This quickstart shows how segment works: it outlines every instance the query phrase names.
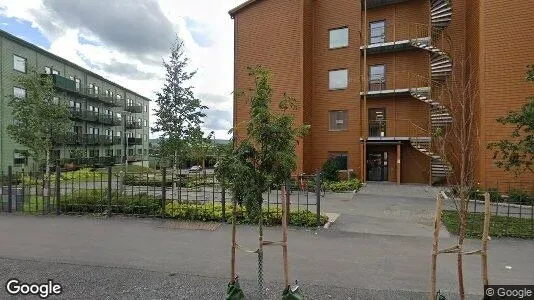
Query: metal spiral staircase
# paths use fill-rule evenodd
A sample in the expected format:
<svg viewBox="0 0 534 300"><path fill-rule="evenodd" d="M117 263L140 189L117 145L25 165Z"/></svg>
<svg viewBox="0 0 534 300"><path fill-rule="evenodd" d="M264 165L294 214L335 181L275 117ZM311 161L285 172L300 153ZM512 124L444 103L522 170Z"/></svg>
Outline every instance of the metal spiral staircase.
<svg viewBox="0 0 534 300"><path fill-rule="evenodd" d="M437 36L441 34L444 29L448 27L452 19L452 8L450 0L430 0L431 29L432 35L429 40L414 39L409 42L412 46L423 49L430 52L430 69L431 78L427 81L430 88L420 88L421 84L416 88L411 88L410 93L413 97L430 105L430 124L433 132L439 128L443 128L450 124L453 120L450 110L441 104L439 97L432 93L432 82L437 82L442 81L452 74L452 70L453 66L452 61L448 54L433 43ZM437 155L431 151L432 147L432 134L428 132L411 136L410 140L413 147L422 153L431 158L431 171L432 181L436 181L445 178L451 169L441 156Z"/></svg>

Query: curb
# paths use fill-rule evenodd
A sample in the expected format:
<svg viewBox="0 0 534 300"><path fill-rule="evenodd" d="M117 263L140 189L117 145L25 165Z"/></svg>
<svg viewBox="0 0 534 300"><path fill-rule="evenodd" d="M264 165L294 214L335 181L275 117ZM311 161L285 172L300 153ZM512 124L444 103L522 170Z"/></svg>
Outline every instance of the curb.
<svg viewBox="0 0 534 300"><path fill-rule="evenodd" d="M328 229L331 225L332 224L339 218L340 214L338 213L325 213L326 216L328 216L328 221L323 227L324 229Z"/></svg>

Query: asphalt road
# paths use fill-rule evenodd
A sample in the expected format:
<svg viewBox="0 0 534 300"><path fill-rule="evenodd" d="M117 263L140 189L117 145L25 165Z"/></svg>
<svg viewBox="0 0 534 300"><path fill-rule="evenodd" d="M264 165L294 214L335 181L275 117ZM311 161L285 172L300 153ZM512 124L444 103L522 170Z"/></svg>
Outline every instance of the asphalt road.
<svg viewBox="0 0 534 300"><path fill-rule="evenodd" d="M189 230L162 228L162 220L113 217L109 220L92 217L46 216L21 216L0 214L0 281L3 285L9 278L15 277L27 282L44 282L50 278L64 286L63 299L223 299L229 276L230 237L231 227L225 224L215 231ZM291 281L297 279L306 299L427 299L430 253L432 245L431 224L434 203L432 199L424 197L359 194L355 195L348 193L325 197L322 204L323 211L340 213L340 217L329 229L311 230L292 228L289 233L289 256ZM493 239L490 243L489 261L490 269L490 282L496 284L534 284L533 241L506 239ZM266 248L265 259L265 276L268 299L280 299L282 266L280 248ZM239 251L237 268L243 287L250 299L256 299L257 256ZM456 299L456 256L442 255L438 262L438 287L449 295L447 299ZM465 280L470 299L481 299L480 258L473 256L465 258ZM253 250L257 242L256 228L248 226L238 226L238 243ZM440 248L455 244L455 237L442 230ZM281 238L280 228L269 228L265 230L265 239L276 240ZM480 242L471 240L466 243L469 250L480 246ZM0 288L0 299L8 299L5 290Z"/></svg>

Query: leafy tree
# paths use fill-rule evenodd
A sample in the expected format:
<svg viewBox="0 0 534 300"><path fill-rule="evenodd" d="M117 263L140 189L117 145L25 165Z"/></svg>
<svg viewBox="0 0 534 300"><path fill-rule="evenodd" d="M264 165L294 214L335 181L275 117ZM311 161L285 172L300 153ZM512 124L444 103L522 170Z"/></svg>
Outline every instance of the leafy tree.
<svg viewBox="0 0 534 300"><path fill-rule="evenodd" d="M242 140L237 142L233 151L220 157L217 175L228 181L236 201L246 206L251 218L256 218L261 209L262 193L266 192L272 185L280 185L290 178L291 174L296 168L296 150L297 140L307 134L310 126L304 125L298 126L294 124L294 116L289 112L296 109L295 99L284 94L283 98L279 103L280 114L274 114L271 109L272 89L269 82L270 78L269 71L261 67L249 68L249 75L255 78L255 88L250 90L251 96L249 100L250 108L250 120L245 123L247 136Z"/></svg>
<svg viewBox="0 0 534 300"><path fill-rule="evenodd" d="M514 171L516 176L526 171L534 172L533 166L534 158L534 96L527 98L527 103L523 105L519 111L511 111L505 116L498 118L497 121L504 125L513 125L514 127L511 135L512 140L505 139L488 144L488 148L494 150L494 158L498 167L505 169L507 171ZM534 65L528 67L526 81L534 81Z"/></svg>
<svg viewBox="0 0 534 300"><path fill-rule="evenodd" d="M190 60L184 55L184 43L177 38L171 49L170 60L162 62L166 70L166 78L162 91L157 93L156 106L155 112L156 120L155 125L150 130L155 133L161 133L159 147L159 154L163 157L172 157L174 170L176 171L177 166L182 160L186 156L185 151L187 145L187 141L200 127L202 123L202 119L205 115L202 110L208 109L202 105L200 100L194 96L193 90L193 86L187 86L187 82L193 78L196 72L187 72L186 69Z"/></svg>
<svg viewBox="0 0 534 300"><path fill-rule="evenodd" d="M10 136L17 142L27 148L30 154L39 165L45 165L46 169L46 178L50 178L50 154L53 148L54 141L57 141L57 137L65 137L72 125L70 118L70 112L64 103L54 101L54 88L51 76L43 76L39 74L33 69L29 69L27 74L20 75L14 79L16 84L26 89L26 97L21 99L12 94L9 104L12 108L13 124L8 125L7 130Z"/></svg>
<svg viewBox="0 0 534 300"><path fill-rule="evenodd" d="M212 152L214 147L212 139L213 133L212 131L207 137L204 137L204 132L199 128L191 135L190 148L190 155L193 160L194 161L202 166L204 175L206 174L206 157Z"/></svg>

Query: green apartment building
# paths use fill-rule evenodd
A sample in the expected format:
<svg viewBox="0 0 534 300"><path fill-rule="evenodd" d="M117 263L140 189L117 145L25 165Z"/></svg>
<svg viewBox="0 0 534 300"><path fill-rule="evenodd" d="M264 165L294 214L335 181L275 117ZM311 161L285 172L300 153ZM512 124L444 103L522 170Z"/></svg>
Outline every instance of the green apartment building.
<svg viewBox="0 0 534 300"><path fill-rule="evenodd" d="M7 132L7 126L12 123L11 109L8 104L11 94L20 97L26 96L24 88L15 84L13 79L18 74L25 73L32 67L38 72L52 77L56 93L55 101L65 103L70 109L73 126L67 139L58 139L52 154L53 161L63 165L72 164L95 165L99 166L128 163L148 166L149 130L149 99L123 87L105 78L10 34L0 29L0 112L0 171L6 172L8 166L12 166L14 171L33 169L35 166L28 157L25 148L13 140Z"/></svg>

